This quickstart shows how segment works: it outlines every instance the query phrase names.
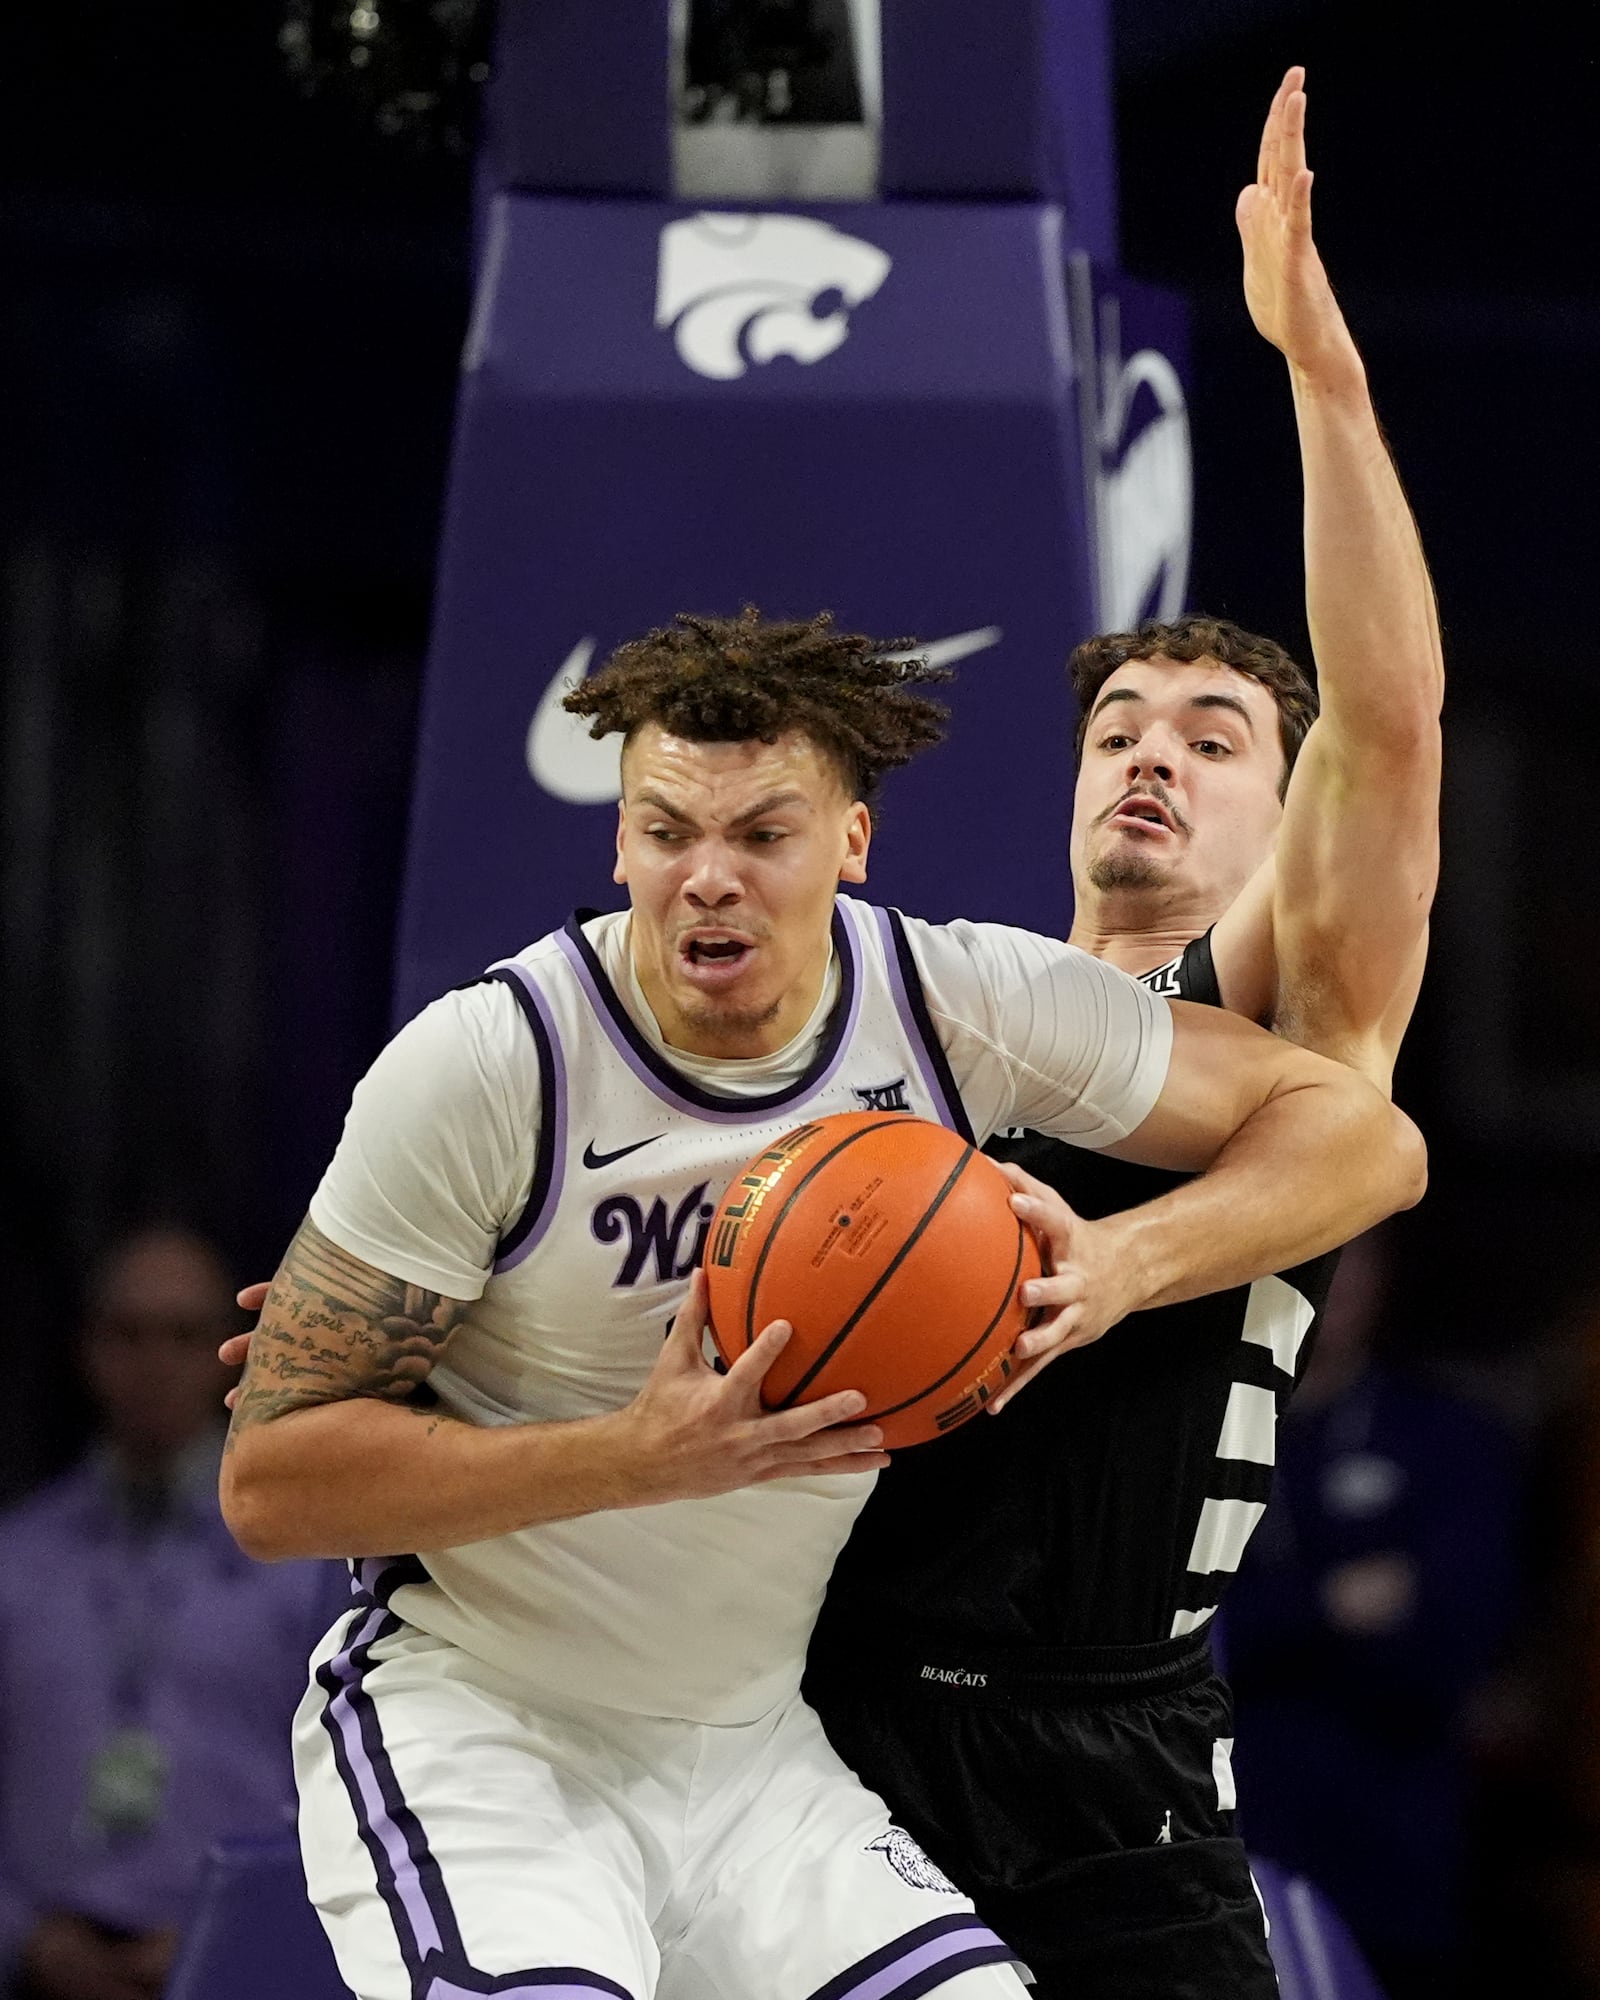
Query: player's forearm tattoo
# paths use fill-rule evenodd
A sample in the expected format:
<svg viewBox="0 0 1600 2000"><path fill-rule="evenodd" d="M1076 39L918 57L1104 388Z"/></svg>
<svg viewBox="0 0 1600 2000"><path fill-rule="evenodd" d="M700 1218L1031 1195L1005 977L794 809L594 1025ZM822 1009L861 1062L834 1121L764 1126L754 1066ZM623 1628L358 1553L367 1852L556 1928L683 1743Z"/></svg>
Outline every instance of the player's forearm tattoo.
<svg viewBox="0 0 1600 2000"><path fill-rule="evenodd" d="M376 1272L332 1243L308 1220L302 1224L273 1283L254 1336L229 1431L229 1444L245 1429L302 1408L361 1397L403 1402L417 1399L443 1345L464 1311L463 1303ZM431 1398L425 1413L434 1424L443 1415Z"/></svg>

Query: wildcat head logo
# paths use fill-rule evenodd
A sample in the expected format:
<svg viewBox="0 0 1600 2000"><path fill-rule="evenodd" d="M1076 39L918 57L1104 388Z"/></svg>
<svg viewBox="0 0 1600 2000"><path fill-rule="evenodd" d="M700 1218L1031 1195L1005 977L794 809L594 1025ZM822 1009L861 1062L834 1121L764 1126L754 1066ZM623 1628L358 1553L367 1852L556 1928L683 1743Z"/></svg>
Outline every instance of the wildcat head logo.
<svg viewBox="0 0 1600 2000"><path fill-rule="evenodd" d="M897 1825L891 1824L884 1834L868 1843L865 1851L881 1853L888 1864L909 1887L958 1896L961 1891L926 1854L912 1836Z"/></svg>
<svg viewBox="0 0 1600 2000"><path fill-rule="evenodd" d="M655 325L674 328L677 354L692 371L716 381L743 377L750 363L765 364L781 354L810 366L837 350L848 336L850 311L877 293L892 264L884 251L820 221L802 216L705 213L667 223L660 239Z"/></svg>

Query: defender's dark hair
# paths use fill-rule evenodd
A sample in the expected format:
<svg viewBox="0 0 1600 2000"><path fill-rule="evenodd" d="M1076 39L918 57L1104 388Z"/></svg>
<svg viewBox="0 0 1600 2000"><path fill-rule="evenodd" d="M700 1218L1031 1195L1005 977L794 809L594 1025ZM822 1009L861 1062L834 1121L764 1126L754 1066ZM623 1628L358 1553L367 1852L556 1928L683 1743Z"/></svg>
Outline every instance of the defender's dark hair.
<svg viewBox="0 0 1600 2000"><path fill-rule="evenodd" d="M1248 632L1226 620L1191 614L1171 623L1147 622L1131 632L1100 635L1080 643L1070 656L1069 671L1079 709L1074 750L1080 761L1090 714L1104 684L1118 668L1130 661L1145 661L1161 657L1188 664L1206 657L1251 676L1268 689L1277 707L1285 769L1280 788L1281 797L1306 735L1319 710L1318 695L1310 675L1275 641Z"/></svg>
<svg viewBox="0 0 1600 2000"><path fill-rule="evenodd" d="M749 604L736 619L679 613L672 624L618 647L601 669L564 697L567 711L591 718L591 737L623 731L625 743L647 722L697 742L775 741L790 729L806 735L834 762L850 796L872 804L882 774L943 739L948 711L915 687L950 679L949 672L919 659L887 657L912 651L914 643L837 632L827 611L801 622L767 621Z"/></svg>

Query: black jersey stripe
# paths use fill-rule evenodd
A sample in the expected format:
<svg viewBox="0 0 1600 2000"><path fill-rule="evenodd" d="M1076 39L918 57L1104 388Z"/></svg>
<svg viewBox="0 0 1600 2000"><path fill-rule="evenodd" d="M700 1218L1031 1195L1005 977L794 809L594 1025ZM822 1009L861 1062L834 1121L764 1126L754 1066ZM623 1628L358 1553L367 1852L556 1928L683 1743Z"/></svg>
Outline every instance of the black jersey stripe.
<svg viewBox="0 0 1600 2000"><path fill-rule="evenodd" d="M1293 1388L1294 1378L1277 1365L1271 1350L1258 1342L1241 1339L1238 1344L1231 1377L1235 1382L1270 1391L1277 1395L1281 1412L1284 1399Z"/></svg>
<svg viewBox="0 0 1600 2000"><path fill-rule="evenodd" d="M1270 1496L1274 1467L1257 1462L1218 1458L1208 1480L1206 1497L1221 1500L1241 1500L1265 1503Z"/></svg>

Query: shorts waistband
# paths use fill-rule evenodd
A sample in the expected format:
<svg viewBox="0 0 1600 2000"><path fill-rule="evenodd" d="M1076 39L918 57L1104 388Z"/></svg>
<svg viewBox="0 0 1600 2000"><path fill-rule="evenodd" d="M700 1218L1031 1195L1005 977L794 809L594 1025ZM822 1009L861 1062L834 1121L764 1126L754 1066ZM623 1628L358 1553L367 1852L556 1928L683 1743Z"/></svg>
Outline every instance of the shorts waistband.
<svg viewBox="0 0 1600 2000"><path fill-rule="evenodd" d="M936 1634L906 1635L888 1641L874 1634L846 1653L834 1647L809 1662L807 1682L836 1698L854 1686L978 1702L1024 1701L1033 1704L1091 1704L1178 1691L1207 1679L1214 1671L1208 1632L1204 1629L1172 1639L1128 1646L996 1648Z"/></svg>

